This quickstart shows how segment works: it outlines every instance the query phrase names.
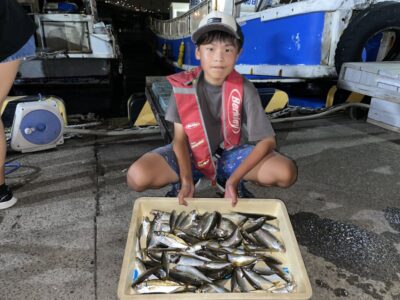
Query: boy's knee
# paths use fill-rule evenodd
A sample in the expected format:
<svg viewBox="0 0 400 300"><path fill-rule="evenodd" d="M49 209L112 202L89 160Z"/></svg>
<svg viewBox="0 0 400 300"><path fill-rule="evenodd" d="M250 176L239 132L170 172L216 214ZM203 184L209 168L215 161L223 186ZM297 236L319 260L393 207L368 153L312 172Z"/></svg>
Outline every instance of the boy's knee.
<svg viewBox="0 0 400 300"><path fill-rule="evenodd" d="M140 192L145 190L147 186L146 185L145 176L143 176L143 170L141 170L140 166L133 164L129 169L127 173L127 183L128 187L137 192Z"/></svg>
<svg viewBox="0 0 400 300"><path fill-rule="evenodd" d="M279 184L280 188L281 187L287 188L291 186L296 182L297 178L297 167L293 161L289 161L286 165L284 169L283 167L281 171L281 176Z"/></svg>

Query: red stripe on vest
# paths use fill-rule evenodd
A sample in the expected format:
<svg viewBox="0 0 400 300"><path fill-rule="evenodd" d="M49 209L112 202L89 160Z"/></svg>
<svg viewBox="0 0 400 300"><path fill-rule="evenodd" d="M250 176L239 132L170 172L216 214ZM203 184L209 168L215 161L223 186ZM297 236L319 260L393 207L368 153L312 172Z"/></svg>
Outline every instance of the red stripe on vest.
<svg viewBox="0 0 400 300"><path fill-rule="evenodd" d="M191 148L193 158L197 169L201 172L209 179L214 181L216 177L216 171L204 123L201 110L197 101L196 87L193 83L199 76L202 70L198 67L189 71L182 72L166 77L173 87L178 111L185 132L188 137L189 144ZM243 87L243 78L234 69L224 82L222 89L222 110L221 117L224 140L224 148L229 149L239 144L241 133L241 118Z"/></svg>

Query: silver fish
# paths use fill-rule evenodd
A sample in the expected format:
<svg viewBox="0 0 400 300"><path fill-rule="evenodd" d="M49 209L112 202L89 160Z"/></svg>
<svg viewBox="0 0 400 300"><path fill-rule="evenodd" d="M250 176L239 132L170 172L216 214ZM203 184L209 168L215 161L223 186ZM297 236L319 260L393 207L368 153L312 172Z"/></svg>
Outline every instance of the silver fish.
<svg viewBox="0 0 400 300"><path fill-rule="evenodd" d="M229 219L231 221L237 226L239 226L243 224L247 219L247 217L241 214L235 213L225 213L227 214L222 214L222 217L225 218Z"/></svg>
<svg viewBox="0 0 400 300"><path fill-rule="evenodd" d="M136 254L136 256L140 258L141 259L143 259L142 249L141 251L140 247L140 243L139 234L136 238L135 248Z"/></svg>
<svg viewBox="0 0 400 300"><path fill-rule="evenodd" d="M219 243L223 247L235 247L239 245L242 242L243 238L238 228L227 238L227 239Z"/></svg>
<svg viewBox="0 0 400 300"><path fill-rule="evenodd" d="M198 212L195 210L193 210L188 213L179 225L180 228L184 229L194 225L196 220L197 220L198 216Z"/></svg>
<svg viewBox="0 0 400 300"><path fill-rule="evenodd" d="M251 233L257 230L262 227L265 222L267 218L268 217L261 217L257 219L247 219L245 223L242 226L242 230L248 232L246 233Z"/></svg>
<svg viewBox="0 0 400 300"><path fill-rule="evenodd" d="M266 290L274 286L274 284L257 273L251 270L250 270L243 268L242 271L246 278L254 288L261 290Z"/></svg>
<svg viewBox="0 0 400 300"><path fill-rule="evenodd" d="M202 241L200 242L190 246L186 249L186 252L191 253L204 249L202 248L207 245L208 242L209 244L209 241Z"/></svg>
<svg viewBox="0 0 400 300"><path fill-rule="evenodd" d="M272 233L277 232L281 231L280 230L279 227L276 226L270 223L267 222L263 224L261 228Z"/></svg>
<svg viewBox="0 0 400 300"><path fill-rule="evenodd" d="M212 262L207 262L203 263L202 267L206 269L215 269L213 270L219 269L223 269L231 266L231 263L227 262L216 262L210 261Z"/></svg>
<svg viewBox="0 0 400 300"><path fill-rule="evenodd" d="M163 268L166 274L166 277L169 277L169 270L170 254L167 252L163 252L162 255L161 259L162 265Z"/></svg>
<svg viewBox="0 0 400 300"><path fill-rule="evenodd" d="M142 260L138 257L137 256L134 260L134 265L135 267L132 274L132 280L133 282L136 281L139 276L146 272L146 267Z"/></svg>
<svg viewBox="0 0 400 300"><path fill-rule="evenodd" d="M185 283L189 283L195 285L200 285L206 283L212 283L212 281L206 276L197 269L196 268L191 266L176 265L170 269L170 276L173 278L177 278L176 276L177 274L180 279L179 280Z"/></svg>
<svg viewBox="0 0 400 300"><path fill-rule="evenodd" d="M274 288L270 290L273 293L293 293L296 287L296 284L293 282L290 283L283 287L278 288Z"/></svg>
<svg viewBox="0 0 400 300"><path fill-rule="evenodd" d="M228 254L227 256L228 260L232 263L232 265L236 267L240 267L249 265L253 263L257 260L257 257L251 256L242 255Z"/></svg>
<svg viewBox="0 0 400 300"><path fill-rule="evenodd" d="M228 279L232 277L232 273L233 269L232 267L228 267L221 269L208 269L200 267L198 267L200 271L205 272L209 278L215 281L213 282L216 283L215 280L217 281L222 280L228 278Z"/></svg>
<svg viewBox="0 0 400 300"><path fill-rule="evenodd" d="M249 247L252 245L257 245L258 243L256 239L250 234L243 230L241 233L246 242L247 242Z"/></svg>
<svg viewBox="0 0 400 300"><path fill-rule="evenodd" d="M282 262L278 259L274 257L264 254L258 256L263 260L263 262L264 260L266 264L271 265L269 264L276 265L282 265Z"/></svg>
<svg viewBox="0 0 400 300"><path fill-rule="evenodd" d="M235 273L233 273L233 276L231 278L231 284L230 288L231 292L241 292L240 288L236 279Z"/></svg>
<svg viewBox="0 0 400 300"><path fill-rule="evenodd" d="M248 292L255 289L250 285L250 284L246 278L244 276L243 272L241 268L236 268L234 271L234 276L239 287L241 292Z"/></svg>
<svg viewBox="0 0 400 300"><path fill-rule="evenodd" d="M184 219L187 215L188 214L184 211L181 211L176 218L176 221L174 225L174 228L180 228L180 225Z"/></svg>
<svg viewBox="0 0 400 300"><path fill-rule="evenodd" d="M187 243L182 239L168 232L156 231L155 230L154 235L159 237L159 242L169 247L176 248L185 249L189 247Z"/></svg>
<svg viewBox="0 0 400 300"><path fill-rule="evenodd" d="M265 214L251 213L238 212L238 214L242 215L248 218L255 218L266 217L268 221L278 219L274 216Z"/></svg>
<svg viewBox="0 0 400 300"><path fill-rule="evenodd" d="M161 293L167 294L172 293L183 292L188 290L188 287L186 286L173 281L167 280L149 280L147 281L142 283L136 286L135 289L138 293L142 294Z"/></svg>
<svg viewBox="0 0 400 300"><path fill-rule="evenodd" d="M204 293L229 293L229 290L224 287L219 286L215 284L209 284L211 283L203 285L200 287L199 288L199 292Z"/></svg>
<svg viewBox="0 0 400 300"><path fill-rule="evenodd" d="M185 229L179 229L175 228L174 233L176 236L182 239L186 242L190 244L195 244L201 241L200 240L200 239L193 235L185 231Z"/></svg>
<svg viewBox="0 0 400 300"><path fill-rule="evenodd" d="M288 268L283 266L273 265L271 265L272 269L282 278L286 281L288 282L292 282L292 275L288 272Z"/></svg>
<svg viewBox="0 0 400 300"><path fill-rule="evenodd" d="M274 285L274 287L270 288L270 290L274 288L278 288L283 287L287 285L287 282L281 277L277 274L272 274L270 275L262 275L265 279L273 283Z"/></svg>
<svg viewBox="0 0 400 300"><path fill-rule="evenodd" d="M207 238L216 239L220 239L229 237L228 236L228 232L220 228L213 228L209 233L207 236Z"/></svg>
<svg viewBox="0 0 400 300"><path fill-rule="evenodd" d="M140 250L146 249L148 247L147 244L148 238L150 231L151 227L151 223L148 217L144 217L142 221L139 230L138 238L139 236L139 246Z"/></svg>
<svg viewBox="0 0 400 300"><path fill-rule="evenodd" d="M148 278L153 274L158 271L161 267L162 266L157 266L153 267L140 274L132 283L132 287L134 287L142 282Z"/></svg>
<svg viewBox="0 0 400 300"><path fill-rule="evenodd" d="M230 236L232 233L237 227L237 225L229 219L224 217L222 217L221 220L219 227L221 229L225 231L226 232L226 236Z"/></svg>
<svg viewBox="0 0 400 300"><path fill-rule="evenodd" d="M200 236L203 238L205 238L210 230L212 230L217 224L218 220L218 216L217 212L214 211L214 212L207 215L202 219L202 221L200 229Z"/></svg>
<svg viewBox="0 0 400 300"><path fill-rule="evenodd" d="M237 247L236 248L230 247L224 247L223 249L227 251L229 254L244 255L247 253L249 253L244 250L244 249Z"/></svg>
<svg viewBox="0 0 400 300"><path fill-rule="evenodd" d="M152 209L150 213L151 214L154 216L154 220L153 221L157 220L160 221L169 222L170 217L170 213L168 212L163 211L155 209Z"/></svg>
<svg viewBox="0 0 400 300"><path fill-rule="evenodd" d="M281 252L285 252L286 250L283 244L273 235L269 232L265 230L261 229L260 229L253 233L252 232L253 235L260 244L267 247L274 249Z"/></svg>
<svg viewBox="0 0 400 300"><path fill-rule="evenodd" d="M177 216L176 210L173 210L170 215L169 222L170 229L170 233L174 233L176 220Z"/></svg>
<svg viewBox="0 0 400 300"><path fill-rule="evenodd" d="M257 261L253 267L253 271L254 271L261 275L271 275L276 273L266 262L261 259Z"/></svg>
<svg viewBox="0 0 400 300"><path fill-rule="evenodd" d="M200 255L209 259L212 261L216 261L218 262L225 261L225 262L227 261L225 256L227 256L224 254L220 256L219 256L211 251L207 249L202 249L195 252L198 255Z"/></svg>
<svg viewBox="0 0 400 300"><path fill-rule="evenodd" d="M181 254L183 255L179 255L179 259L175 262L180 265L193 266L193 267L202 266L208 261L210 261L209 259L199 256L195 255Z"/></svg>

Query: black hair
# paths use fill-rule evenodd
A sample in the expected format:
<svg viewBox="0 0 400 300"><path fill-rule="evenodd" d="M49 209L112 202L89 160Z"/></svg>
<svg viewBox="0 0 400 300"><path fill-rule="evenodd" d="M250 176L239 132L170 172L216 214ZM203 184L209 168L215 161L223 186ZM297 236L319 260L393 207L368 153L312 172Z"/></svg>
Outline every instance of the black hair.
<svg viewBox="0 0 400 300"><path fill-rule="evenodd" d="M239 25L238 28L237 33L239 34L240 38L241 39L238 39L230 34L226 32L218 30L212 31L207 32L203 34L197 39L196 46L204 45L205 44L209 44L215 41L229 42L231 43L240 51L243 45L244 41L244 38Z"/></svg>

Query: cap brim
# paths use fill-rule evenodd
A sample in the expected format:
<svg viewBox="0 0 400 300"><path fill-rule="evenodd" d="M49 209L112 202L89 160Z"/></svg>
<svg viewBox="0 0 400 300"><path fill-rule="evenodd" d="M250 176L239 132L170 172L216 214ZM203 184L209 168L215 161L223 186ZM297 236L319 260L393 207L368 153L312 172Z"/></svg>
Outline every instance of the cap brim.
<svg viewBox="0 0 400 300"><path fill-rule="evenodd" d="M230 27L228 27L223 24L212 24L198 28L192 35L192 40L196 45L197 40L201 37L200 36L208 32L213 31L222 31L227 33L240 40L240 37L237 32L233 31Z"/></svg>

